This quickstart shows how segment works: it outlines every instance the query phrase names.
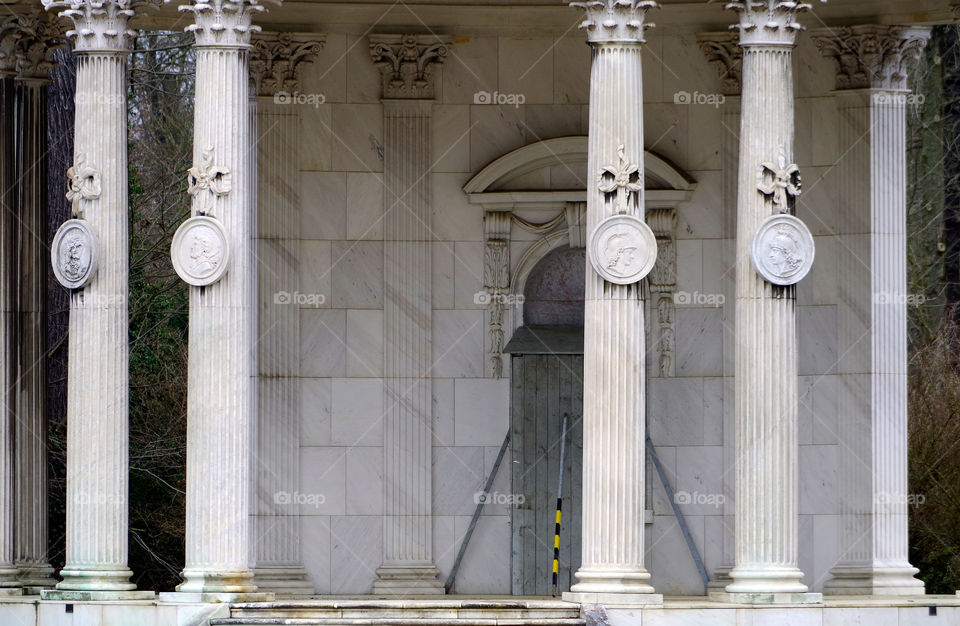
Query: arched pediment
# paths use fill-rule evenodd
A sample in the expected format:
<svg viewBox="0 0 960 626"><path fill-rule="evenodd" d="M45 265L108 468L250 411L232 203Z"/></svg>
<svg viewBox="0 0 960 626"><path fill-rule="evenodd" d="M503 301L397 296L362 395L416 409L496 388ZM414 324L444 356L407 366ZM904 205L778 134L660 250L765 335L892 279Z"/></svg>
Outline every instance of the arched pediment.
<svg viewBox="0 0 960 626"><path fill-rule="evenodd" d="M463 189L472 203L482 205L489 210L519 208L523 206L558 207L567 202L586 202L586 187L588 138L584 136L569 136L534 142L501 156L482 169L467 182ZM666 160L652 152L644 151L644 169L647 203L647 208L668 208L688 199L696 183L691 177Z"/></svg>

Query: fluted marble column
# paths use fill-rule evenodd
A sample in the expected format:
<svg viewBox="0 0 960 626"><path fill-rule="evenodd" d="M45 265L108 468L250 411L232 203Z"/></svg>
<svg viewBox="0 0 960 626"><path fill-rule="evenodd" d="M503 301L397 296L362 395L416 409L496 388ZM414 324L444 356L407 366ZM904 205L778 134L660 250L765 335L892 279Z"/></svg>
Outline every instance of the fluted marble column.
<svg viewBox="0 0 960 626"><path fill-rule="evenodd" d="M432 207L431 180L432 158L432 103L439 78L434 70L447 55L447 43L437 38L406 35L371 37L371 55L381 71L383 83L385 216L384 220L384 555L373 585L373 593L396 595L444 594L432 553L432 340Z"/></svg>
<svg viewBox="0 0 960 626"><path fill-rule="evenodd" d="M189 330L186 531L184 579L175 593L163 594L163 599L235 601L272 598L272 594L257 594L250 565L251 544L250 519L251 436L257 405L256 304L256 218L252 204L251 160L257 156L250 135L249 90L249 53L253 14L264 9L252 0L213 0L179 7L194 14L195 23L186 28L196 35L196 83L194 133L194 164L189 173L189 191L193 198L192 218L180 226L171 249L176 269L191 284Z"/></svg>
<svg viewBox="0 0 960 626"><path fill-rule="evenodd" d="M299 72L321 49L323 40L316 35L273 34L254 37L251 66L257 97L256 109L257 145L257 192L259 279L259 378L256 474L255 530L256 534L254 581L259 590L284 595L313 595L314 589L301 560L299 506L293 496L299 488L300 407L299 386L299 287L298 220L301 207L298 183L300 152L299 108L293 96L300 91Z"/></svg>
<svg viewBox="0 0 960 626"><path fill-rule="evenodd" d="M578 581L563 597L568 600L591 603L660 603L662 598L649 583L650 574L644 569L645 372L644 302L640 283L616 284L606 281L588 260L585 299L583 454L582 563L576 574ZM587 183L587 259L598 253L593 238L600 223L616 214L642 219L644 214L642 54L646 13L656 2L605 0L601 2L572 2L571 6L585 10L584 28L592 50Z"/></svg>
<svg viewBox="0 0 960 626"><path fill-rule="evenodd" d="M776 285L764 279L751 261L751 246L762 222L773 215L793 213L793 197L799 193L799 176L793 163L794 129L792 54L799 25L795 18L807 5L781 0L761 2L733 2L728 5L740 14L740 44L743 49L740 150L737 203L735 408L736 434L735 564L726 593L711 592L711 597L753 603L820 601L821 595L808 593L798 566L798 461L797 420L798 408L795 285ZM760 181L769 174L776 183L772 189Z"/></svg>
<svg viewBox="0 0 960 626"><path fill-rule="evenodd" d="M722 277L724 333L723 352L724 356L723 373L725 381L734 378L734 356L736 348L736 339L734 328L736 301L735 295L736 231L738 160L740 144L740 105L742 54L737 35L729 31L699 33L697 37L700 48L706 58L717 69L720 79L720 93L725 97L720 107L721 130L721 200L723 208ZM734 411L726 409L734 404L734 398L725 392L723 402L723 467L722 478L724 501L723 505L722 556L720 565L715 569L708 586L709 591L722 591L732 580L729 576L735 561L735 460Z"/></svg>
<svg viewBox="0 0 960 626"><path fill-rule="evenodd" d="M17 478L15 556L19 579L26 591L35 593L56 584L48 556L47 511L47 442L46 395L47 391L46 318L47 277L49 256L46 246L47 218L47 174L45 153L47 149L47 85L52 51L59 43L60 34L46 15L26 15L18 18L23 33L18 48L18 74L15 81L17 106L17 169L21 175L18 192L19 318L19 359L15 435L15 474Z"/></svg>
<svg viewBox="0 0 960 626"><path fill-rule="evenodd" d="M67 481L66 562L56 589L41 592L44 599L84 600L153 597L153 591L136 592L127 563L128 503L128 219L126 123L126 64L132 32L126 28L135 2L124 0L64 2L57 0L43 0L47 9L66 9L59 14L73 21L74 54L77 58L74 164L69 173L68 197L72 200L72 217L91 231L89 236L69 233L64 246L52 250L59 275L78 282L70 295L67 419ZM99 265L86 262L96 255L89 252L97 240L99 244Z"/></svg>
<svg viewBox="0 0 960 626"><path fill-rule="evenodd" d="M840 558L824 588L824 593L850 595L923 595L924 583L913 576L918 572L908 561L907 424L907 382L906 115L910 94L906 85L908 61L919 56L930 34L924 29L870 25L817 31L813 36L820 50L834 61L837 72L837 101L840 112L838 179L840 183L838 212L840 237L838 322L840 393L838 438L843 451L838 474L841 509Z"/></svg>
<svg viewBox="0 0 960 626"><path fill-rule="evenodd" d="M15 143L15 112L14 81L16 61L17 20L13 18L0 24L0 186L0 296L0 595L19 595L23 592L15 564L14 509L16 486L14 478L14 450L15 398L18 354L17 327L17 258L15 237L17 228L17 181Z"/></svg>

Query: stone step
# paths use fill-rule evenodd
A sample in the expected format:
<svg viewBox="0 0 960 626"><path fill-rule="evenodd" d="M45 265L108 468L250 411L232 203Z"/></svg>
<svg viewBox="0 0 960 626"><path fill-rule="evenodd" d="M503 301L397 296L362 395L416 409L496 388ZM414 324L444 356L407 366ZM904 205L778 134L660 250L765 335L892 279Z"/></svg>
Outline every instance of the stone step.
<svg viewBox="0 0 960 626"><path fill-rule="evenodd" d="M212 620L210 626L309 624L314 625L393 626L584 626L585 622L580 617L579 605L546 598L514 599L460 599L452 598L430 599L327 598L322 599L231 604L231 617Z"/></svg>
<svg viewBox="0 0 960 626"><path fill-rule="evenodd" d="M392 617L230 617L210 619L210 626L273 626L287 624L310 624L324 626L586 626L586 620L579 618L555 617L503 618L494 617L480 618L465 618Z"/></svg>
<svg viewBox="0 0 960 626"><path fill-rule="evenodd" d="M576 619L580 617L579 605L555 600L538 599L534 600L379 600L325 599L316 600L257 603L240 603L231 605L231 618L278 618L364 620L373 618L406 620L415 619L458 620L483 620Z"/></svg>

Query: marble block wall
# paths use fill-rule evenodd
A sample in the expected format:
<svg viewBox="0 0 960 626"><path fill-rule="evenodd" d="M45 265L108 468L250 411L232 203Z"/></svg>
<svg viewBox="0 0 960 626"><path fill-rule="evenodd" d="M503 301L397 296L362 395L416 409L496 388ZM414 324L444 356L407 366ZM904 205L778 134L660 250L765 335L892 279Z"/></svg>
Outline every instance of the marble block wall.
<svg viewBox="0 0 960 626"><path fill-rule="evenodd" d="M298 220L301 436L299 502L303 560L318 593L368 593L382 559L383 469L383 162L383 119L380 74L371 61L367 42L350 33L326 32L326 46L302 72L301 93L323 95L298 106L302 147L298 176L302 208ZM481 490L509 426L509 380L489 378L485 310L473 297L483 288L483 208L469 203L461 188L480 168L505 153L541 139L586 133L589 51L580 32L562 36L519 39L455 32L433 110L433 414L433 555L445 579L474 509L474 494ZM724 132L719 107L674 102L678 92L719 93L719 78L700 52L694 34L650 33L644 72L646 147L688 172L698 184L692 198L677 208L677 292L700 295L676 306L676 376L650 379L648 389L649 431L675 491L692 496L680 504L709 571L721 564L724 507L715 503L723 488L725 430L733 427L732 352L724 349L724 329L734 324L708 296L724 293L729 275L721 260L724 240L732 237L721 203L720 144ZM832 170L837 120L829 62L803 37L798 51L797 156L805 181L797 212L817 236L817 265L798 289L800 420L800 564L807 584L818 591L837 557L836 432L836 285ZM647 536L647 566L659 593L699 594L704 591L656 473L648 470L648 506L655 514ZM510 593L511 530L507 505L486 506L454 587L458 593ZM477 93L523 95L524 105L475 104ZM555 189L577 188L579 177L557 171L550 183ZM503 463L493 491L509 492L509 456ZM520 241L511 255L515 265L529 241Z"/></svg>

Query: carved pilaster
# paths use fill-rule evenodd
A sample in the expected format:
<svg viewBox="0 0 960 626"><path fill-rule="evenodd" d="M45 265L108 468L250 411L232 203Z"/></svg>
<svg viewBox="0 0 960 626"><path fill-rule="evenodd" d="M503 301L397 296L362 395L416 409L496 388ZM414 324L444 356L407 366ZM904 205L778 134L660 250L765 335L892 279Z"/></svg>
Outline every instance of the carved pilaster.
<svg viewBox="0 0 960 626"><path fill-rule="evenodd" d="M291 94L300 91L300 73L304 65L313 62L325 44L325 37L321 35L284 33L271 33L256 36L253 40L253 51L250 62L251 76L254 82L256 95L263 96L275 96L279 93Z"/></svg>
<svg viewBox="0 0 960 626"><path fill-rule="evenodd" d="M907 88L907 64L919 58L929 38L929 30L898 26L863 25L858 26L819 30L810 34L819 50L834 63L836 70L836 86L837 90L858 89L874 89L903 90Z"/></svg>
<svg viewBox="0 0 960 626"><path fill-rule="evenodd" d="M837 103L841 122L837 145L844 158L838 162L838 180L844 181L838 192L839 281L843 287L837 298L838 362L840 423L836 434L841 448L848 452L839 459L838 484L840 507L839 560L831 570L832 578L824 583L824 594L857 595L923 595L924 585L909 562L907 456L907 333L906 232L907 68L920 55L930 34L927 29L892 26L864 25L816 32L814 38L822 53L832 59L837 71Z"/></svg>
<svg viewBox="0 0 960 626"><path fill-rule="evenodd" d="M697 34L698 45L709 63L715 67L721 80L721 90L723 94L731 96L740 94L741 88L742 66L742 49L735 34L729 31L721 32L706 32Z"/></svg>
<svg viewBox="0 0 960 626"><path fill-rule="evenodd" d="M658 368L660 377L671 377L675 375L675 318L676 264L677 260L675 241L675 234L677 219L675 209L654 209L647 211L646 220L656 236L658 253L657 260L648 278L649 289L652 300L651 310L656 311L657 319L657 337Z"/></svg>
<svg viewBox="0 0 960 626"><path fill-rule="evenodd" d="M430 334L422 332L432 326L432 193L430 128L436 81L433 68L447 56L447 44L437 37L387 35L371 37L370 52L383 77L385 203L384 208L384 453L385 481L384 553L372 591L392 595L445 593L432 553L432 512L431 433L428 426L432 421L432 344Z"/></svg>
<svg viewBox="0 0 960 626"><path fill-rule="evenodd" d="M444 62L448 53L450 42L435 36L411 35L379 35L370 37L370 51L373 60L381 72L382 80L382 94L384 99L432 99L436 97L436 81L434 75L436 67Z"/></svg>

